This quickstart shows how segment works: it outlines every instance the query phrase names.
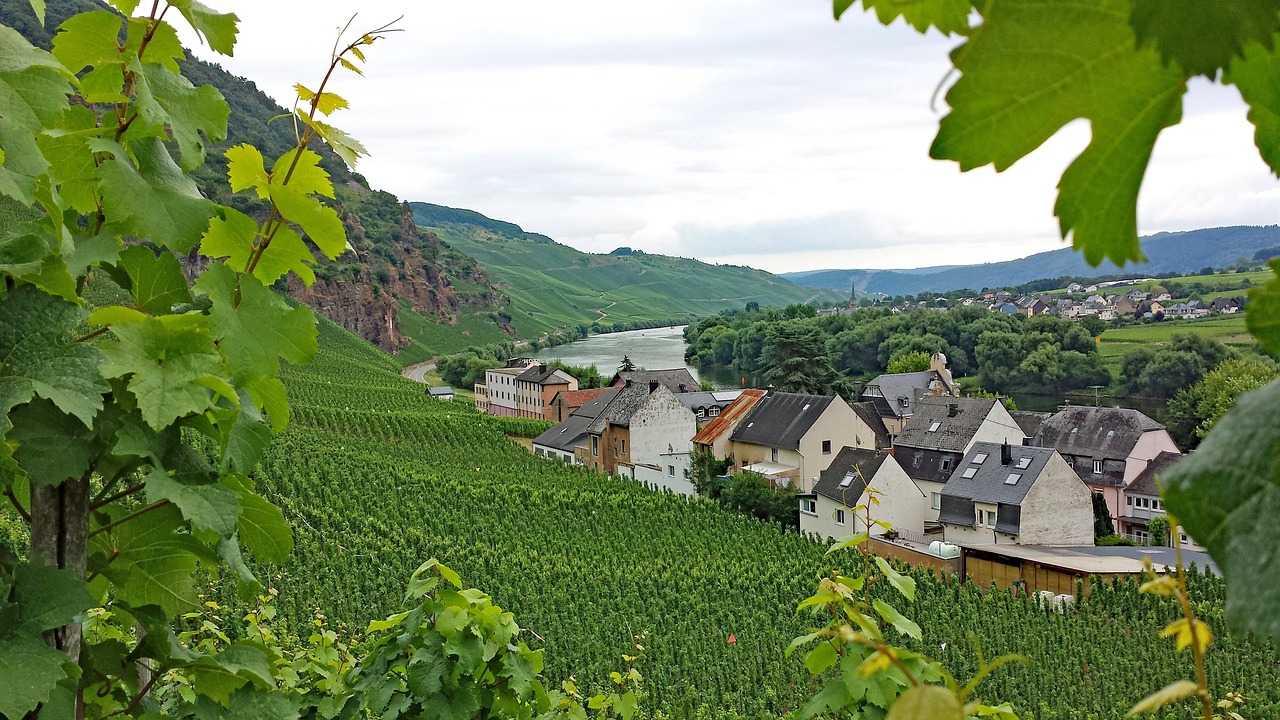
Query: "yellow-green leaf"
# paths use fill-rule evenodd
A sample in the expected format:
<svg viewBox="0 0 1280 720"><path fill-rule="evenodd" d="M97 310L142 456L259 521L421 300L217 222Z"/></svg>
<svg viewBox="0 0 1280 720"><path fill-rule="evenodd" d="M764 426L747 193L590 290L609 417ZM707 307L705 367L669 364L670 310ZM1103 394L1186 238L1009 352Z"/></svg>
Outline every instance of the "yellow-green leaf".
<svg viewBox="0 0 1280 720"><path fill-rule="evenodd" d="M1156 712L1165 706L1192 696L1199 690L1199 686L1195 683L1188 680L1178 680L1149 695L1130 709L1126 715L1131 716L1142 713Z"/></svg>
<svg viewBox="0 0 1280 720"><path fill-rule="evenodd" d="M1213 633L1205 622L1198 620L1193 622L1184 617L1169 624L1161 633L1162 637L1174 637L1177 649L1181 651L1195 644L1198 650L1202 652L1210 645L1213 639Z"/></svg>
<svg viewBox="0 0 1280 720"><path fill-rule="evenodd" d="M228 178L232 192L238 192L251 188L256 190L259 197L264 199L268 196L267 187L269 179L265 170L263 155L255 147L245 144L241 144L229 148L225 154L228 160Z"/></svg>
<svg viewBox="0 0 1280 720"><path fill-rule="evenodd" d="M953 693L943 687L931 685L918 685L908 690L900 696L890 709L886 720L964 720L963 705Z"/></svg>

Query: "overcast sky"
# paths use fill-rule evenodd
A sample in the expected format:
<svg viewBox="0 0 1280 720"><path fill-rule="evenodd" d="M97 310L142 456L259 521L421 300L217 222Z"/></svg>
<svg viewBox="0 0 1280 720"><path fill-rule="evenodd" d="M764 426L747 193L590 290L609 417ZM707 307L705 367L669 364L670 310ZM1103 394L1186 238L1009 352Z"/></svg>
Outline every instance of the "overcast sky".
<svg viewBox="0 0 1280 720"><path fill-rule="evenodd" d="M1066 164L1088 141L1088 125L1078 122L1005 173L982 169L961 174L956 164L928 159L928 149L945 106L930 100L950 67L946 54L957 39L919 35L899 24L886 29L855 8L838 24L824 0L650 0L640 3L563 0L469 2L209 0L210 6L238 13L242 27L236 58L220 58L201 46L196 53L250 79L288 107L294 82L316 87L339 27L358 9L353 29L365 30L402 16L399 32L369 50L365 78L342 72L331 89L352 102L331 121L365 143L372 154L357 166L374 187L413 200L472 209L589 252L606 252L620 246L781 272L825 268L891 268L1004 260L1060 247L1052 211L1057 180ZM1138 206L1141 233L1238 224L1276 224L1280 186L1254 151L1243 105L1235 92L1197 80L1188 96L1184 121L1161 136Z"/></svg>

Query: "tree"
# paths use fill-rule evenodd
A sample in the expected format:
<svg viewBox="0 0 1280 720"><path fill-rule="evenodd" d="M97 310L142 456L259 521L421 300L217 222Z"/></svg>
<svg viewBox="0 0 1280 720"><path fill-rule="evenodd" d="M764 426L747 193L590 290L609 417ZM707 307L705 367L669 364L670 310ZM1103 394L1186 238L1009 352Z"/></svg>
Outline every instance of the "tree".
<svg viewBox="0 0 1280 720"><path fill-rule="evenodd" d="M930 366L930 355L923 351L914 351L900 354L891 360L886 370L887 373L908 373L929 370Z"/></svg>
<svg viewBox="0 0 1280 720"><path fill-rule="evenodd" d="M760 359L764 380L779 391L814 394L827 394L833 392L840 384L840 380L825 351L826 347L821 331L813 324L802 322L779 322L771 325L763 345Z"/></svg>
<svg viewBox="0 0 1280 720"><path fill-rule="evenodd" d="M1169 545L1169 524L1166 516L1162 514L1156 514L1148 521L1148 545L1158 547L1164 547Z"/></svg>
<svg viewBox="0 0 1280 720"><path fill-rule="evenodd" d="M1093 493L1092 498L1094 518L1094 523L1095 539L1114 535L1115 531L1110 512L1103 495L1099 493Z"/></svg>
<svg viewBox="0 0 1280 720"><path fill-rule="evenodd" d="M1193 386L1180 390L1168 403L1166 423L1173 438L1184 451L1194 449L1224 414L1232 408L1241 394L1264 386L1278 376L1274 362L1263 358L1249 357L1227 360L1209 372Z"/></svg>
<svg viewBox="0 0 1280 720"><path fill-rule="evenodd" d="M729 482L719 496L720 502L740 513L751 515L760 519L777 522L786 527L799 527L799 508L794 489L787 487L774 488L766 477L758 473L746 471L739 471L730 476Z"/></svg>
<svg viewBox="0 0 1280 720"><path fill-rule="evenodd" d="M625 353L617 370L619 372L633 372L637 370L637 366L632 361L626 353Z"/></svg>

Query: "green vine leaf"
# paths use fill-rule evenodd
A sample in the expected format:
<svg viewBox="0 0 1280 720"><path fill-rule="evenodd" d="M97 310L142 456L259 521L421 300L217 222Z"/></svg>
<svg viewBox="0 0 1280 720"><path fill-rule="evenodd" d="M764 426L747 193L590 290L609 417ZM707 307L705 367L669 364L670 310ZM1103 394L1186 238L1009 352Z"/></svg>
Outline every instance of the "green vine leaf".
<svg viewBox="0 0 1280 720"><path fill-rule="evenodd" d="M60 680L67 676L64 666L68 656L46 645L40 639L16 638L7 640L0 638L0 714L10 718L23 718L26 714L48 699Z"/></svg>
<svg viewBox="0 0 1280 720"><path fill-rule="evenodd" d="M1261 156L1274 173L1280 174L1280 90L1275 79L1280 76L1280 54L1273 48L1265 48L1259 44L1255 43L1247 46L1242 57L1233 61L1223 76L1223 83L1234 84L1249 107L1248 118L1255 128L1254 142Z"/></svg>
<svg viewBox="0 0 1280 720"><path fill-rule="evenodd" d="M1165 63L1177 63L1189 75L1203 75L1212 78L1251 42L1263 43L1270 49L1273 35L1280 30L1280 3L1275 0L1220 0L1211 4L1194 0L1134 0L1130 21L1139 43L1154 45Z"/></svg>
<svg viewBox="0 0 1280 720"><path fill-rule="evenodd" d="M77 419L61 412L50 401L36 400L13 411L10 418L14 426L9 437L19 444L13 454L32 484L55 486L69 479L77 479L85 476L90 466L91 455L98 449L93 444L94 432Z"/></svg>
<svg viewBox="0 0 1280 720"><path fill-rule="evenodd" d="M954 33L966 34L970 28L968 18L973 9L972 3L968 0L908 0L904 2L895 0L861 0L864 7L875 12L878 20L885 25L889 25L900 17L917 31L923 33L932 27L947 35ZM858 0L834 0L833 8L835 17L838 21L842 16Z"/></svg>
<svg viewBox="0 0 1280 720"><path fill-rule="evenodd" d="M239 276L224 264L210 266L197 280L195 286L196 292L208 296L214 304L210 313L212 334L219 340L219 349L235 377L274 377L279 371L279 360L283 358L294 365L310 362L317 349L317 332L314 313L305 306L293 308L252 276Z"/></svg>
<svg viewBox="0 0 1280 720"><path fill-rule="evenodd" d="M955 694L943 687L932 685L918 685L904 692L889 710L886 720L963 720L965 716L963 705Z"/></svg>
<svg viewBox="0 0 1280 720"><path fill-rule="evenodd" d="M1107 257L1118 264L1143 259L1137 236L1136 199L1154 142L1163 128L1178 121L1185 84L1179 71L1164 66L1152 48L1136 49L1134 33L1128 22L1129 0L1104 0L1084 5L1066 0L995 0L986 6L984 22L973 30L969 40L952 53L953 64L963 74L946 95L952 110L943 120L931 150L932 157L956 160L965 171L991 163L1000 172L1041 145L1067 123L1080 117L1091 121L1092 139L1085 151L1068 167L1061 180L1055 209L1063 238L1073 235L1073 243L1094 266Z"/></svg>
<svg viewBox="0 0 1280 720"><path fill-rule="evenodd" d="M1190 535L1207 548L1220 567L1227 582L1226 612L1228 621L1238 630L1280 640L1280 584L1273 582L1280 572L1280 554L1258 549L1280 547L1280 531L1272 520L1280 514L1280 458L1275 451L1280 445L1280 416L1274 410L1280 406L1280 380L1240 397L1235 407L1224 415L1196 451L1173 468L1165 478L1165 504Z"/></svg>
<svg viewBox="0 0 1280 720"><path fill-rule="evenodd" d="M77 73L88 67L96 67L113 63L118 65L122 60L118 37L120 33L122 21L119 15L106 10L98 10L72 16L62 23L52 42L52 55L68 69Z"/></svg>
<svg viewBox="0 0 1280 720"><path fill-rule="evenodd" d="M293 548L292 532L280 509L253 492L251 481L244 477L232 476L229 481L237 484L242 513L237 523L240 538L259 560L280 564L286 561Z"/></svg>
<svg viewBox="0 0 1280 720"><path fill-rule="evenodd" d="M69 570L40 565L20 564L16 570L14 580L14 596L21 611L21 622L18 631L35 637L44 631L65 625L85 611L98 605L83 583Z"/></svg>
<svg viewBox="0 0 1280 720"><path fill-rule="evenodd" d="M103 186L103 207L111 216L125 219L124 230L141 238L150 239L157 245L185 254L193 248L203 234L213 213L213 204L202 196L193 181L185 176L169 155L158 137L133 142L130 147L139 162L136 169L126 161L116 157L103 162L99 171Z"/></svg>
<svg viewBox="0 0 1280 720"><path fill-rule="evenodd" d="M1149 695L1129 710L1126 716L1130 716L1147 712L1155 712L1172 703L1191 697L1199 690L1199 686L1195 683L1188 680L1177 680L1158 691Z"/></svg>
<svg viewBox="0 0 1280 720"><path fill-rule="evenodd" d="M903 635L919 640L922 632L918 624L903 615L895 608L881 600L873 600L873 606L877 613Z"/></svg>
<svg viewBox="0 0 1280 720"><path fill-rule="evenodd" d="M159 66L148 65L141 68L145 84L138 86L139 100L147 96L157 104L160 110L153 118L168 126L180 152L180 166L186 173L203 165L205 158L205 144L201 134L217 144L226 138L230 108L219 91L211 86L195 87L181 75ZM138 110L143 111L144 107L140 101Z"/></svg>
<svg viewBox="0 0 1280 720"><path fill-rule="evenodd" d="M50 400L62 411L78 418L90 428L94 417L103 407L102 395L110 390L98 372L99 353L91 347L69 341L68 337L79 325L85 314L74 305L28 286L20 286L0 306L0 407L0 413L7 415L10 409L37 396Z"/></svg>
<svg viewBox="0 0 1280 720"><path fill-rule="evenodd" d="M33 46L15 30L0 24L0 109L0 145L6 150L0 170L0 192L26 204L32 204L36 177L45 172L48 165L35 140L45 126L55 125L62 111L68 107L67 96L71 93L73 76L50 54Z"/></svg>
<svg viewBox="0 0 1280 720"><path fill-rule="evenodd" d="M128 388L136 398L144 420L158 432L179 418L206 410L213 404L208 379L221 377L227 374L207 329L207 319L200 315L167 315L157 318L149 317L138 323L115 325L113 331L118 340L101 343L100 349L104 359L101 370L108 379L129 377Z"/></svg>
<svg viewBox="0 0 1280 720"><path fill-rule="evenodd" d="M1269 264L1273 272L1273 277L1265 286L1250 289L1250 302L1246 314L1246 325L1265 351L1273 355L1280 355L1280 260L1272 260Z"/></svg>
<svg viewBox="0 0 1280 720"><path fill-rule="evenodd" d="M210 530L222 537L229 537L234 532L241 510L238 493L210 478L192 478L188 476L176 476L157 468L146 477L146 494L148 502L154 503L167 499L180 509L184 518L196 528Z"/></svg>
<svg viewBox="0 0 1280 720"><path fill-rule="evenodd" d="M128 510L113 507L108 514L112 521L125 520L121 524L91 538L90 569L115 583L117 599L134 606L158 605L169 617L198 607L193 575L200 557L210 553L189 534L181 532L185 525L180 511L172 506L163 506L125 521Z"/></svg>
<svg viewBox="0 0 1280 720"><path fill-rule="evenodd" d="M238 17L233 13L218 13L197 0L170 0L169 4L179 10L196 32L214 51L226 56L232 56L238 30Z"/></svg>
<svg viewBox="0 0 1280 720"><path fill-rule="evenodd" d="M192 302L188 284L179 262L173 254L165 252L157 253L143 246L135 245L122 251L117 266L120 272L116 274L117 282L130 290L138 308L152 315L164 315L172 312L173 306Z"/></svg>

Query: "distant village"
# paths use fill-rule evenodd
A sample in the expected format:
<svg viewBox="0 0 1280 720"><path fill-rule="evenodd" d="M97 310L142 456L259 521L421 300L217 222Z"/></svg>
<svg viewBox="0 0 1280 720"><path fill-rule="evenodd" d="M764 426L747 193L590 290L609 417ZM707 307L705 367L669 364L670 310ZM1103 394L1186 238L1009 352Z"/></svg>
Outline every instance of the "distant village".
<svg viewBox="0 0 1280 720"><path fill-rule="evenodd" d="M1160 552L1147 547L1095 547L1095 522L1099 513L1107 515L1116 534L1143 546L1152 541L1153 519L1164 516L1156 479L1184 457L1163 425L1134 409L1066 405L1054 413L1009 411L1001 398L963 398L940 352L925 372L883 374L867 383L857 403L832 395L809 395L756 389L704 392L687 369L618 371L605 388L581 389L571 374L523 358L489 371L475 389L478 410L500 416L544 419L557 423L532 441L532 452L551 461L580 465L677 494L696 495L692 459L699 452L730 463L726 474L757 472L774 488L795 492L801 532L828 539L869 532L878 553L942 571L966 572L980 584L1074 597L1077 579L1141 573L1141 556ZM1183 533L1175 540L1189 551L1201 550Z"/></svg>
<svg viewBox="0 0 1280 720"><path fill-rule="evenodd" d="M1107 322L1119 319L1193 319L1206 317L1212 314L1235 314L1244 308L1245 297L1218 297L1206 302L1197 298L1177 299L1168 292L1151 292L1134 289L1123 294L1107 293L1107 288L1152 280L1148 278L1087 285L1072 283L1066 289L1066 294L1015 295L1005 291L994 291L952 299L941 297L925 300L908 300L889 305L893 312L905 312L918 309L946 310L957 307L983 307L995 312L1028 316L1047 314L1073 320L1091 316ZM820 316L850 311L858 306L856 302L847 307L827 308L818 311Z"/></svg>

